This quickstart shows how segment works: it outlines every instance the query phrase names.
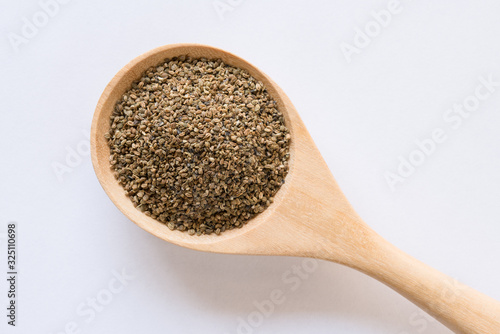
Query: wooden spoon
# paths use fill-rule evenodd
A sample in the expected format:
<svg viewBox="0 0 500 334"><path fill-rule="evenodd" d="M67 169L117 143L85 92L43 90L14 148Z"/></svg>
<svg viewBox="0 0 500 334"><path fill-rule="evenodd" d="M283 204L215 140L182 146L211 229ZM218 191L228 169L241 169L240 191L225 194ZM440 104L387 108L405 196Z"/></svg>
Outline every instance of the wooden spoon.
<svg viewBox="0 0 500 334"><path fill-rule="evenodd" d="M493 299L462 284L404 253L375 233L355 212L341 191L293 105L283 91L264 73L244 60L230 53L213 47L194 44L175 44L156 48L136 58L119 71L105 89L98 103L93 119L91 133L91 151L94 168L101 185L114 203L128 218L145 230L162 239L181 246L202 251L236 254L300 256L328 260L354 268L384 283L420 307L452 330L458 333L500 333L500 303ZM292 136L291 145L290 170L285 183L278 192L272 205L241 228L224 232L220 236L214 235L191 236L186 233L171 230L165 225L147 216L135 208L115 178L109 162L110 152L104 136L110 125L110 116L118 99L147 68L157 65L165 59L187 54L192 57L219 58L228 64L245 69L253 76L264 83L268 91L277 102Z"/></svg>

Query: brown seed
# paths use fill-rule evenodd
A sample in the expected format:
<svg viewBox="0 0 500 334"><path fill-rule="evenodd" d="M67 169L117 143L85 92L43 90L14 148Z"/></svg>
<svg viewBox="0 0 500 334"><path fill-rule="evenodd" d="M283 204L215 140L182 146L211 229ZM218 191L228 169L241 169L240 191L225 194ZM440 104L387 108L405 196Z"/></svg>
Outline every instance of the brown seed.
<svg viewBox="0 0 500 334"><path fill-rule="evenodd" d="M219 60L195 59L186 56L170 59L147 70L118 101L110 120L110 130L105 136L110 148L110 162L118 180L135 206L146 214L167 225L169 229L187 232L191 235L220 234L227 230L241 227L257 214L265 210L273 202L273 197L284 182L288 169L290 135L281 112L276 108L276 104L263 85L244 70L230 66Z"/></svg>

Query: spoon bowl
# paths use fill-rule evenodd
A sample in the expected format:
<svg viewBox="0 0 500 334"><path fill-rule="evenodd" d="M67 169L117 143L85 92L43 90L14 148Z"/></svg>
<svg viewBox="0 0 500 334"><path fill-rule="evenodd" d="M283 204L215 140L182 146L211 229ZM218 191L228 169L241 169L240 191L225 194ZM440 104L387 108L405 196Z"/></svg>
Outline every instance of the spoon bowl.
<svg viewBox="0 0 500 334"><path fill-rule="evenodd" d="M91 136L91 155L96 174L103 188L115 205L131 220L143 229L164 240L185 247L202 251L236 254L301 256L321 259L343 264L358 270L386 284L410 300L457 333L500 333L500 303L466 286L428 266L404 253L375 233L355 212L341 191L289 98L268 76L246 61L226 51L209 46L194 44L173 44L154 49L136 58L119 71L107 86L99 99L92 123ZM227 64L247 70L252 76L263 83L269 93L276 101L291 135L289 171L282 186L269 207L240 228L226 231L219 235L191 235L176 230L172 231L165 225L137 210L115 177L109 161L110 151L104 136L109 129L111 115L118 100L147 69L160 63L165 59L185 55L195 58L221 59Z"/></svg>

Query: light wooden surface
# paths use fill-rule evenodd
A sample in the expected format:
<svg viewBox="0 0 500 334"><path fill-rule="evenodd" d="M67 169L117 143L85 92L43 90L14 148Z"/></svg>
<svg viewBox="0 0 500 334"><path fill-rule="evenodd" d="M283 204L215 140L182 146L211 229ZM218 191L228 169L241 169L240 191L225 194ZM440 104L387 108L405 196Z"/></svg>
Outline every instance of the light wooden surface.
<svg viewBox="0 0 500 334"><path fill-rule="evenodd" d="M358 216L342 193L289 98L284 93L269 77L241 58L222 50L207 46L194 44L175 44L156 48L134 59L115 76L105 89L98 103L93 119L91 133L91 155L96 174L102 186L115 205L131 220L142 228L160 238L178 245L202 251L236 254L280 255L310 257L332 261L354 268L384 283L407 298L457 333L476 333L493 334L500 333L500 303L493 299L460 283L402 252L377 234ZM156 65L164 59L187 54L193 57L220 58L228 64L248 70L254 77L263 82L283 113L292 136L290 170L285 183L278 193L273 204L261 214L240 229L228 231L219 236L190 236L186 233L169 230L166 226L145 215L134 207L114 177L109 162L109 149L104 138L109 126L109 118L117 100L148 67Z"/></svg>

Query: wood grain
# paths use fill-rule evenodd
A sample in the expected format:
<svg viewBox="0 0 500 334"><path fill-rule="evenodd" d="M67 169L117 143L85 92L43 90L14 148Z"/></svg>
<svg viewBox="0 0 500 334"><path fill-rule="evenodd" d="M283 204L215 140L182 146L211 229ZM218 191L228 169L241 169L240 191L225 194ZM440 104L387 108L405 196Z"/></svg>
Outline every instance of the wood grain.
<svg viewBox="0 0 500 334"><path fill-rule="evenodd" d="M332 261L354 268L386 284L410 300L457 333L474 333L495 334L500 333L500 303L493 299L458 282L402 252L374 232L355 212L341 191L289 98L268 76L246 61L230 53L213 47L194 44L174 44L156 48L134 59L121 70L106 87L98 103L93 119L91 133L91 155L96 174L102 186L115 205L131 220L145 230L162 239L181 246L203 251L236 254L280 255L310 257ZM283 112L292 136L290 170L285 182L271 206L240 229L227 231L220 235L191 236L186 233L170 230L163 224L145 215L136 209L114 177L109 161L109 149L104 138L110 124L109 119L116 101L147 68L158 64L165 59L187 54L192 57L220 58L228 64L248 70L250 74L264 83L268 91L278 103L278 108Z"/></svg>

